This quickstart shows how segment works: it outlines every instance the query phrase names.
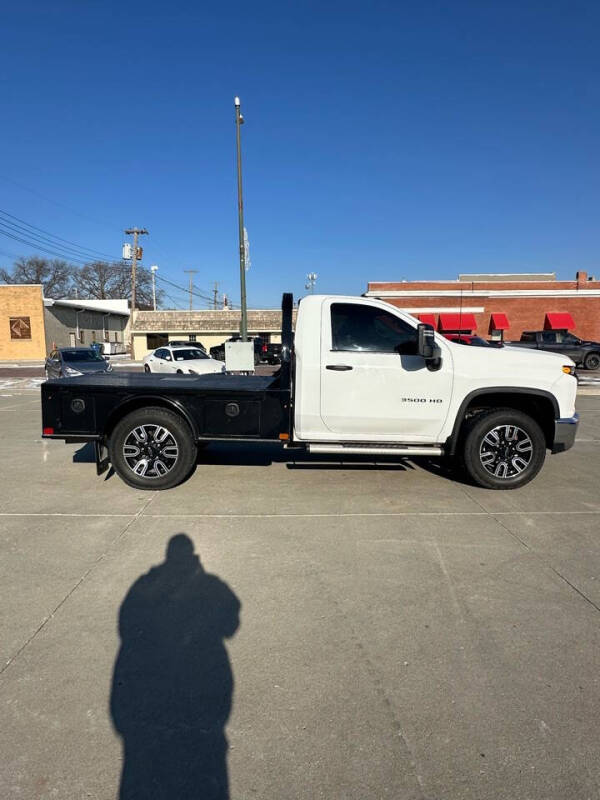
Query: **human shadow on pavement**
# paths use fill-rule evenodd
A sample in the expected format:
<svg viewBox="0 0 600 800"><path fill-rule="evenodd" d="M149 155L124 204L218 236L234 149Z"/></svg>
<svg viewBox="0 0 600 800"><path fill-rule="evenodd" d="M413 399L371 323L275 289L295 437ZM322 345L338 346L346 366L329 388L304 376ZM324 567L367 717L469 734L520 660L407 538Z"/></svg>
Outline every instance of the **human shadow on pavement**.
<svg viewBox="0 0 600 800"><path fill-rule="evenodd" d="M119 616L120 648L114 669L110 705L113 724L123 740L124 757L119 796L120 800L228 800L227 742L225 728L232 706L234 679L224 640L233 636L239 625L240 602L228 585L216 576L205 572L188 536L179 532L168 541L165 561L136 580L121 605Z"/></svg>

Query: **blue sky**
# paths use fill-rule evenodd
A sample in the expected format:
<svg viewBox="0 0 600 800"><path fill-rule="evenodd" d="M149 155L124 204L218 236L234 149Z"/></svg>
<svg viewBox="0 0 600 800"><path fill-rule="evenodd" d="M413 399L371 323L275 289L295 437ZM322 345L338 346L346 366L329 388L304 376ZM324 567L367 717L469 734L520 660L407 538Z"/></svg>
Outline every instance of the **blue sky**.
<svg viewBox="0 0 600 800"><path fill-rule="evenodd" d="M361 293L369 280L455 278L459 271L553 270L566 279L579 269L600 273L600 90L599 5L594 2L380 2L113 2L38 2L4 7L0 56L3 128L0 161L0 208L59 236L119 257L125 226L146 226L144 265L159 264L162 276L185 285L184 268L197 269L196 286L206 292L215 280L233 299L239 299L233 95L242 98L246 223L250 237L252 265L247 277L250 305L276 306L284 289L302 295L306 272L317 271L319 292ZM9 254L33 251L0 235L0 265L11 264ZM186 296L168 291L183 304Z"/></svg>

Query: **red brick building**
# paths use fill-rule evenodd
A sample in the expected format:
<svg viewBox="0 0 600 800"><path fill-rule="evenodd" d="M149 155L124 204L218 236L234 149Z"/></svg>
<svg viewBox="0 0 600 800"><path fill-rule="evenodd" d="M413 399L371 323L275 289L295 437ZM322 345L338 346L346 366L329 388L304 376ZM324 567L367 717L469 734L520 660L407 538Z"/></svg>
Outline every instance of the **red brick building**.
<svg viewBox="0 0 600 800"><path fill-rule="evenodd" d="M421 317L439 330L470 330L485 338L502 338L517 341L524 330L541 330L545 328L566 327L582 338L600 341L600 281L588 277L587 273L579 271L574 281L557 281L554 273L532 274L499 274L461 275L458 280L451 281L369 282L365 296L377 297ZM566 318L546 315L570 314L572 323Z"/></svg>

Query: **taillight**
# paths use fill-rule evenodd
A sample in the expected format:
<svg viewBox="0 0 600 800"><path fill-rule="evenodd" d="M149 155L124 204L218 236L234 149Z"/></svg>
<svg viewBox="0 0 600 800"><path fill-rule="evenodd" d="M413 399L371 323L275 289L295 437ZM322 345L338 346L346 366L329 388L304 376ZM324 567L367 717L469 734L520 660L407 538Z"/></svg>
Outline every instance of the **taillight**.
<svg viewBox="0 0 600 800"><path fill-rule="evenodd" d="M262 348L262 352L267 352L267 345L265 344L263 344Z"/></svg>
<svg viewBox="0 0 600 800"><path fill-rule="evenodd" d="M54 433L55 432L53 427L44 427L43 430L43 435L53 435Z"/></svg>

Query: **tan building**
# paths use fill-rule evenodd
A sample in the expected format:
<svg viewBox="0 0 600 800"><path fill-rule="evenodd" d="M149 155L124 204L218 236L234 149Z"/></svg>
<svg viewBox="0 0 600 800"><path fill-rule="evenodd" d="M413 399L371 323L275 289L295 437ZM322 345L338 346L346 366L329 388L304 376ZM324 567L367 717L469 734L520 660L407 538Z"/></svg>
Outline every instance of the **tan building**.
<svg viewBox="0 0 600 800"><path fill-rule="evenodd" d="M141 359L151 351L166 344L171 340L184 340L197 341L208 351L212 346L220 344L235 335L239 335L241 315L239 310L180 311L162 311L137 311L132 329L135 359ZM248 310L248 332L250 336L259 336L268 342L281 342L281 310Z"/></svg>
<svg viewBox="0 0 600 800"><path fill-rule="evenodd" d="M41 285L26 285L13 284L0 286L0 361L33 360L38 361L46 356L44 301Z"/></svg>
<svg viewBox="0 0 600 800"><path fill-rule="evenodd" d="M98 300L52 299L42 298L42 285L20 284L2 284L0 288L0 361L40 361L55 347L89 345L95 342L104 343L106 354L125 353L129 340L129 309L127 300Z"/></svg>

